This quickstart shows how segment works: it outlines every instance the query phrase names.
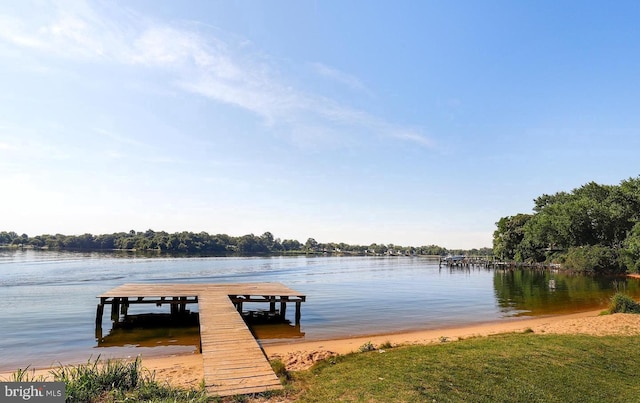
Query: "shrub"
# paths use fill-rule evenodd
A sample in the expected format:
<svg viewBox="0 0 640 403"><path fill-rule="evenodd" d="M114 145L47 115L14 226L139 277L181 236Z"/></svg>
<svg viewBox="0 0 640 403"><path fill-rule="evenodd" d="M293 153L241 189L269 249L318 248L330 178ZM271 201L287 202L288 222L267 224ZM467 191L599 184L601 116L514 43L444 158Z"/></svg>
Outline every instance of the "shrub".
<svg viewBox="0 0 640 403"><path fill-rule="evenodd" d="M376 348L370 341L365 343L359 348L360 353L361 352L366 352L375 350Z"/></svg>
<svg viewBox="0 0 640 403"><path fill-rule="evenodd" d="M392 345L391 341L387 340L387 341L380 345L380 348L384 349L388 349L393 348L393 343Z"/></svg>
<svg viewBox="0 0 640 403"><path fill-rule="evenodd" d="M628 296L622 293L618 292L611 299L609 311L611 313L640 313L640 304L638 303Z"/></svg>

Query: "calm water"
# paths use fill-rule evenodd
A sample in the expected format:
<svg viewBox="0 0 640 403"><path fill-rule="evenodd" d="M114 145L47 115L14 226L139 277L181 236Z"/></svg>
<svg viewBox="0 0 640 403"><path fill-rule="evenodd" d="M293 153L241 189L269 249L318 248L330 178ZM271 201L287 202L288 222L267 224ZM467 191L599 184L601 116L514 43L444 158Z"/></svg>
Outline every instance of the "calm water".
<svg viewBox="0 0 640 403"><path fill-rule="evenodd" d="M30 364L37 366L82 361L99 354L103 357L193 351L198 343L197 329L160 329L130 334L113 332L99 347L94 334L96 295L127 282L257 282L278 281L308 296L302 307L301 328L265 326L255 329L263 344L291 337L291 341L435 328L497 320L512 320L521 316L581 311L605 307L616 286L640 298L640 281L633 279L617 279L562 275L550 272L440 269L437 260L411 257L313 257L233 258L152 258L123 254L73 253L0 250L0 370L12 370ZM146 304L141 312L168 312L168 307L150 309ZM108 335L110 328L107 309L103 330ZM292 316L295 310L290 308L287 316Z"/></svg>

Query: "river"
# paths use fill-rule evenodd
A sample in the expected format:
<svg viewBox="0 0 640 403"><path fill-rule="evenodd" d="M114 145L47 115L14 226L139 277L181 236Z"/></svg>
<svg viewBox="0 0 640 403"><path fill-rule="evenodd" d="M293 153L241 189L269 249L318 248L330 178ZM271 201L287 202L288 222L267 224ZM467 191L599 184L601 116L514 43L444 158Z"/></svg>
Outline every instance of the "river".
<svg viewBox="0 0 640 403"><path fill-rule="evenodd" d="M301 326L258 326L254 330L261 343L320 339L438 328L499 320L515 320L519 317L573 312L604 308L615 289L622 289L634 297L640 297L640 280L627 278L605 278L527 270L503 271L480 268L467 269L439 267L437 259L414 257L166 257L118 253L82 253L5 249L0 250L0 370L13 370L30 365L35 367L61 363L85 361L91 357L120 357L140 354L153 355L194 351L198 343L197 329L157 329L153 331L126 333L111 332L110 324L103 328L108 342L95 338L96 296L122 284L134 282L147 283L177 282L198 283L257 282L277 281L308 296L303 304ZM145 305L144 310L168 311L168 307L152 308Z"/></svg>

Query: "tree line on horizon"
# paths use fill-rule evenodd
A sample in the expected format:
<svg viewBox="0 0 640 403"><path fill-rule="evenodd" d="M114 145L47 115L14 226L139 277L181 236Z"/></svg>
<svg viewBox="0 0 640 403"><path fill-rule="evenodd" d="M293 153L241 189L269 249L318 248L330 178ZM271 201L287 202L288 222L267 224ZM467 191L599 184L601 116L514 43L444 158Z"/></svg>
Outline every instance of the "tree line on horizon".
<svg viewBox="0 0 640 403"><path fill-rule="evenodd" d="M313 238L308 238L304 244L296 240L275 238L272 233L266 232L259 236L252 234L240 236L231 236L224 234L211 235L206 232L195 233L186 231L171 233L149 230L142 232L132 231L107 234L95 235L87 233L80 235L38 235L30 238L27 234L18 235L16 232L0 231L0 245L6 245L56 250L93 251L106 251L123 250L148 252L152 251L172 253L210 255L260 255L292 253L378 255L442 255L453 254L491 255L492 248L485 248L466 250L459 249L451 250L435 245L422 246L418 247L389 244L352 245L344 243L319 243Z"/></svg>
<svg viewBox="0 0 640 403"><path fill-rule="evenodd" d="M504 260L513 260L521 262L540 262L559 263L567 269L591 272L640 272L640 176L621 181L619 185L603 185L591 182L569 192L562 191L551 195L544 194L534 200L533 213L503 217L496 223L497 227L493 239L493 251L495 256Z"/></svg>

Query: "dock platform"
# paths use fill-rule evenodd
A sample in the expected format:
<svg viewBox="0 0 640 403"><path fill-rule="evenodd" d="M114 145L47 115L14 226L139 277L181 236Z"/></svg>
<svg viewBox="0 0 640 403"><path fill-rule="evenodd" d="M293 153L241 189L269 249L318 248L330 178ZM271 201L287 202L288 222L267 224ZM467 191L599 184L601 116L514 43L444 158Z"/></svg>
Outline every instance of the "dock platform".
<svg viewBox="0 0 640 403"><path fill-rule="evenodd" d="M96 322L96 334L101 333L102 319L105 305L111 305L111 319L117 323L121 314L126 315L129 306L133 304L142 304L171 305L171 315L179 315L187 312L186 305L198 303L201 347L203 359L205 388L211 395L226 396L255 393L281 389L281 383L273 371L263 351L242 318L243 306L245 302L258 302L269 303L268 313L285 318L287 303L296 303L295 321L298 325L300 321L301 303L306 300L306 296L279 283L190 284L186 283L172 284L125 284L98 296L100 302L97 307ZM279 302L280 310L276 309Z"/></svg>

